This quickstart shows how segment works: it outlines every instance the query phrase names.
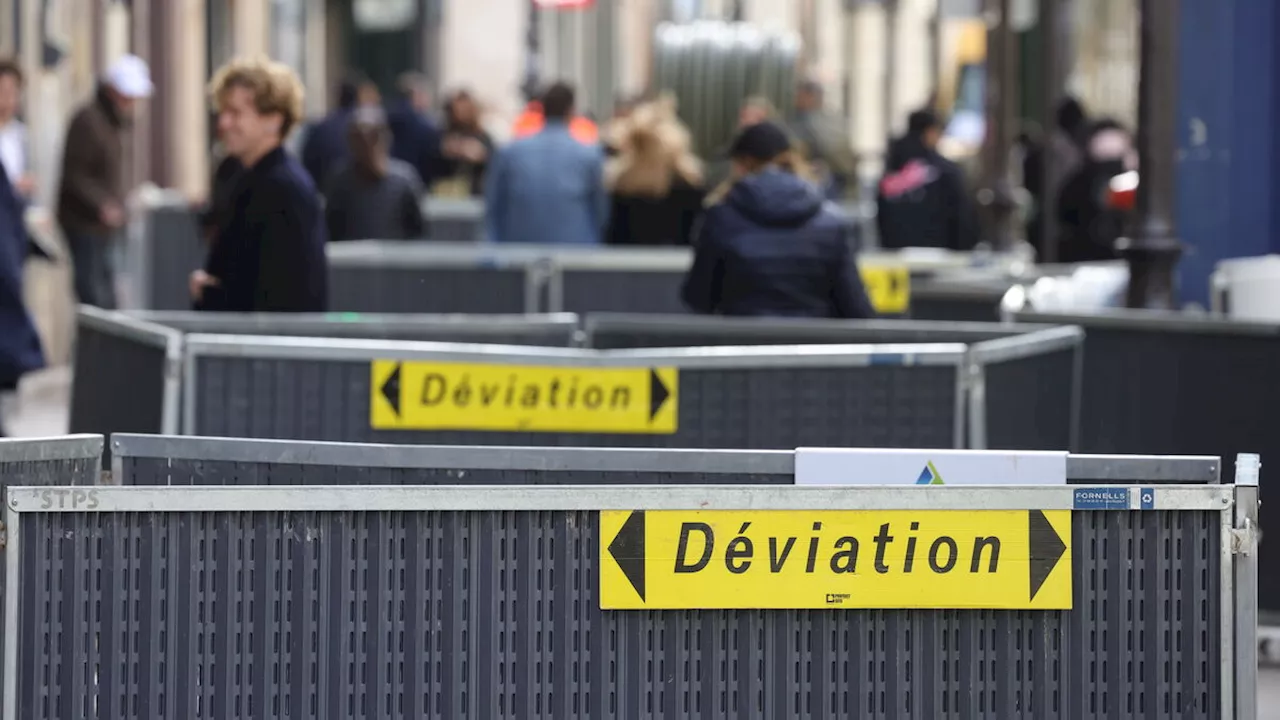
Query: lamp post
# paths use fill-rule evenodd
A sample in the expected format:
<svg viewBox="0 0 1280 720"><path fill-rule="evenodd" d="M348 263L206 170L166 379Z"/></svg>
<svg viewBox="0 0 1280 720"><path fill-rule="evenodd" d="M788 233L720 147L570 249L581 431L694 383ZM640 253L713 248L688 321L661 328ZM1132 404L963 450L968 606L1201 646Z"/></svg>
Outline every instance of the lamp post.
<svg viewBox="0 0 1280 720"><path fill-rule="evenodd" d="M1133 222L1119 249L1131 268L1126 306L1133 308L1172 309L1176 308L1175 271L1183 249L1174 223L1176 137L1175 133L1178 75L1177 43L1180 0L1142 0L1140 10L1140 70L1137 138L1140 176Z"/></svg>
<svg viewBox="0 0 1280 720"><path fill-rule="evenodd" d="M985 0L983 8L989 26L986 101L986 140L983 150L983 182L977 196L987 222L987 232L995 248L1002 251L1012 249L1018 240L1015 222L1016 200L1012 181L1009 174L1011 154L1017 122L1017 37L1011 25L1012 0Z"/></svg>

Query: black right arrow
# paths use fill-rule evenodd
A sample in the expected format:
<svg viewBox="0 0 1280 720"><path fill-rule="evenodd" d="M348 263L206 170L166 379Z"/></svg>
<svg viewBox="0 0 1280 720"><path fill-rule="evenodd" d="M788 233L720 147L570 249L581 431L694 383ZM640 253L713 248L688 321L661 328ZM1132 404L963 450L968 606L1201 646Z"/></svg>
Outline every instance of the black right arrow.
<svg viewBox="0 0 1280 720"><path fill-rule="evenodd" d="M1029 553L1030 599L1033 600L1068 548L1041 510L1030 510L1029 515Z"/></svg>
<svg viewBox="0 0 1280 720"><path fill-rule="evenodd" d="M656 370L651 369L650 382L650 421L652 422L669 397L669 392Z"/></svg>
<svg viewBox="0 0 1280 720"><path fill-rule="evenodd" d="M645 601L645 511L633 511L621 527L614 539L608 547L608 550L641 599Z"/></svg>
<svg viewBox="0 0 1280 720"><path fill-rule="evenodd" d="M383 395L398 416L400 415L401 396L400 389L401 365L397 364L392 372L383 384L380 390Z"/></svg>

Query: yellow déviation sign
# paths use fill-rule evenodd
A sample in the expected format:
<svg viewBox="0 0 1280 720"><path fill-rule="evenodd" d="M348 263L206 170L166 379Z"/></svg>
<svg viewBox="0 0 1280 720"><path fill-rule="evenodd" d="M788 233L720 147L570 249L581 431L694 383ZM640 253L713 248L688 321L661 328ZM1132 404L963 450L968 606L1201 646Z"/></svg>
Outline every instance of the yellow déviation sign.
<svg viewBox="0 0 1280 720"><path fill-rule="evenodd" d="M604 609L814 609L818 608L1027 609L1071 609L1072 601L1071 511L1039 511L765 511L601 511L600 516L600 606Z"/></svg>
<svg viewBox="0 0 1280 720"><path fill-rule="evenodd" d="M862 265L860 269L860 275L872 305L877 312L887 314L898 314L906 312L909 308L910 292L910 277L908 268L904 265Z"/></svg>
<svg viewBox="0 0 1280 720"><path fill-rule="evenodd" d="M372 363L370 421L373 429L673 434L678 428L678 371L673 368L603 368L377 360Z"/></svg>

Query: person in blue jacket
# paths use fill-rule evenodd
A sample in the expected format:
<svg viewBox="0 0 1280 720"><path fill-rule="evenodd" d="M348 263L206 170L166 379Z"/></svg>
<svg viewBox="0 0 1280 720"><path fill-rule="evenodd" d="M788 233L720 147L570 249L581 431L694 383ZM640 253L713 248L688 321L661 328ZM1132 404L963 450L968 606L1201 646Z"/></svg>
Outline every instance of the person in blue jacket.
<svg viewBox="0 0 1280 720"><path fill-rule="evenodd" d="M785 131L770 121L744 128L729 149L734 172L726 187L712 194L712 205L706 210L696 240L694 261L682 289L682 300L695 312L720 315L837 318L867 318L875 316L858 272L846 221L826 205L820 189L797 174L798 164Z"/></svg>
<svg viewBox="0 0 1280 720"><path fill-rule="evenodd" d="M4 168L0 164L0 393L13 392L22 376L44 366L44 358L39 337L24 302L23 291L23 270L28 244L23 215L24 202ZM0 436L4 436L4 428L0 424Z"/></svg>

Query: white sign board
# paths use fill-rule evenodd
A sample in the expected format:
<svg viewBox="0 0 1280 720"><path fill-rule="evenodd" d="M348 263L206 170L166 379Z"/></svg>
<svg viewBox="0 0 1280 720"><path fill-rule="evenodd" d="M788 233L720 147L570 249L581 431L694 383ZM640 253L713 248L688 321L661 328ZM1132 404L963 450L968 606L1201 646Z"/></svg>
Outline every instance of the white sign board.
<svg viewBox="0 0 1280 720"><path fill-rule="evenodd" d="M901 450L849 448L798 448L795 453L795 484L804 485L1066 485L1067 452L962 450Z"/></svg>

